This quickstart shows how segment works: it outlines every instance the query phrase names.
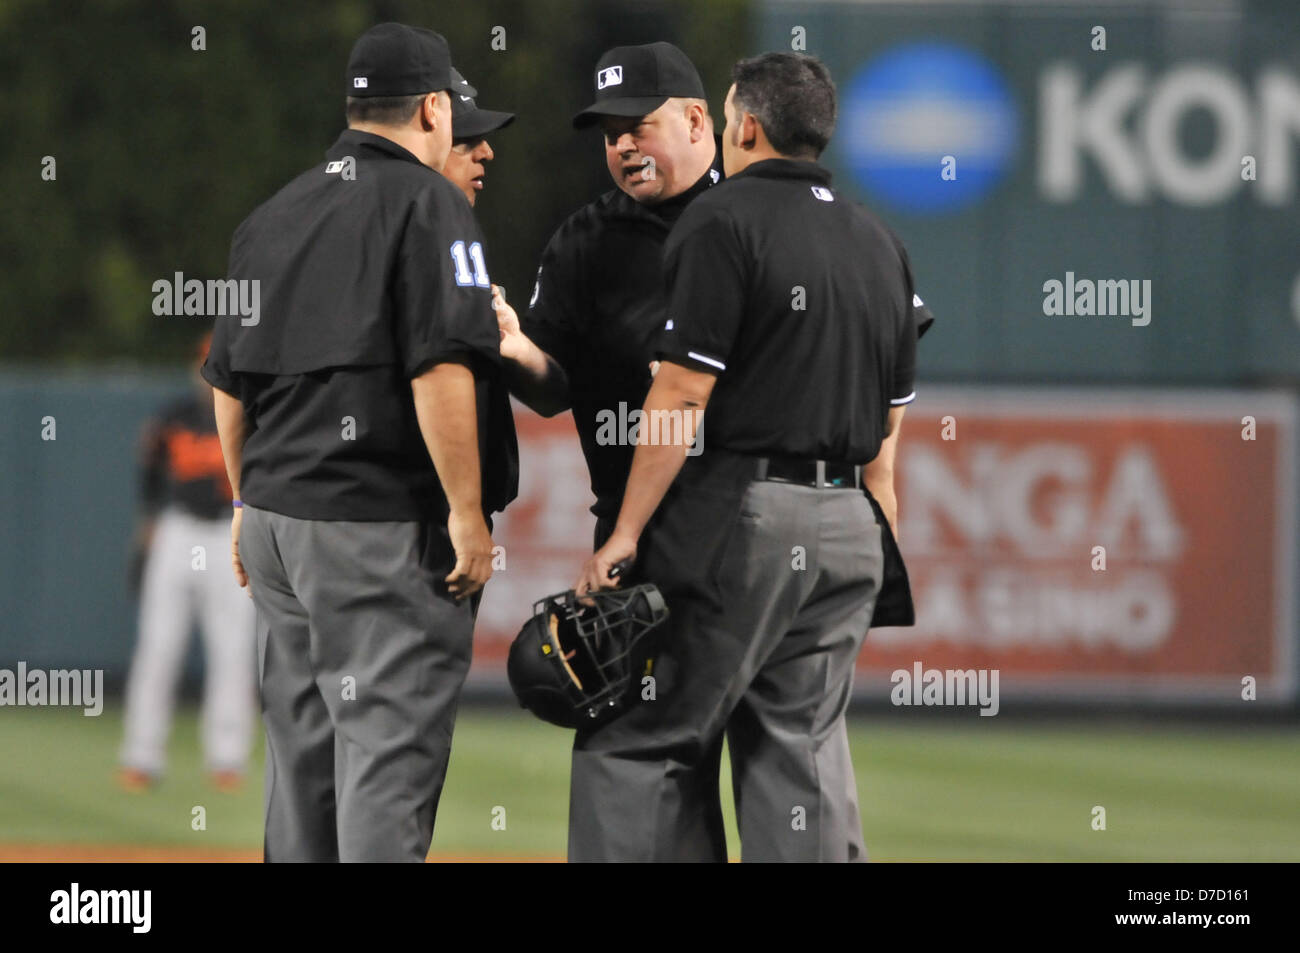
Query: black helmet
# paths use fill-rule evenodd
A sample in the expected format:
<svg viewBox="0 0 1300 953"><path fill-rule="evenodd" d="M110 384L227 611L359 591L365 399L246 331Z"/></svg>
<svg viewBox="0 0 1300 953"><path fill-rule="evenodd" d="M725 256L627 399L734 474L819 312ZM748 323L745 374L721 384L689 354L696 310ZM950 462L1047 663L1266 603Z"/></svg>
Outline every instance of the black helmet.
<svg viewBox="0 0 1300 953"><path fill-rule="evenodd" d="M639 643L666 620L669 614L664 598L652 583L629 588L592 591L579 599L573 590L540 599L510 649L507 667L508 679L521 705L546 721L564 727L589 727L604 723L625 710L628 694L636 688L632 678L645 653L633 654Z"/></svg>

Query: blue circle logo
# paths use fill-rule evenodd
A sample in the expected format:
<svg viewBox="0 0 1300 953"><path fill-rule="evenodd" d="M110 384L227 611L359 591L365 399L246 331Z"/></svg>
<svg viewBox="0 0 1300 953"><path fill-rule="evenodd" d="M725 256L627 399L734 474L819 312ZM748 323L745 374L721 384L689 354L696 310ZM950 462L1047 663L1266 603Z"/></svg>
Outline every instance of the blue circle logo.
<svg viewBox="0 0 1300 953"><path fill-rule="evenodd" d="M1010 91L1000 74L986 60L961 47L936 41L894 47L865 65L847 84L842 101L838 139L840 155L857 180L872 196L905 211L924 214L951 212L971 205L987 194L1006 173L1015 155L1018 139L1018 114Z"/></svg>

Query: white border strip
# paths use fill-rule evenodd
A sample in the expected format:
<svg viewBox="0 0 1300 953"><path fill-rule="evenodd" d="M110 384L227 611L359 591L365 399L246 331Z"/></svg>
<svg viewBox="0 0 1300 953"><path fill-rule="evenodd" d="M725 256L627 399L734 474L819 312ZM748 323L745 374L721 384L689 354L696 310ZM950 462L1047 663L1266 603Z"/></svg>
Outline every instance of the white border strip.
<svg viewBox="0 0 1300 953"><path fill-rule="evenodd" d="M688 351L687 356L700 362L716 367L721 370L726 370L726 364L713 358L707 357L696 352L692 351Z"/></svg>

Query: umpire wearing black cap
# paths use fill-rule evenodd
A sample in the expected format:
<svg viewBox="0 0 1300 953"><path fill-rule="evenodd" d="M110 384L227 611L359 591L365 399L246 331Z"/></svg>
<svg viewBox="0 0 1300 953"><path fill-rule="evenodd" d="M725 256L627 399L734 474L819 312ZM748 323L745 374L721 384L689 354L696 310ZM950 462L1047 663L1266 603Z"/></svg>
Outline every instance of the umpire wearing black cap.
<svg viewBox="0 0 1300 953"><path fill-rule="evenodd" d="M424 861L449 754L457 703L471 655L472 603L491 572L492 543L486 518L514 495L514 473L486 474L479 460L514 437L485 414L500 355L482 243L468 203L439 173L452 144L451 93L475 93L453 77L447 43L431 31L390 23L370 29L354 44L347 72L347 128L321 162L288 184L240 224L231 243L230 279L259 283L261 308L257 319L220 318L203 376L214 385L220 438L235 499L231 554L238 582L248 586L258 610L259 675L267 741L265 858L269 861Z"/></svg>
<svg viewBox="0 0 1300 953"><path fill-rule="evenodd" d="M472 206L476 205L478 194L485 186L486 164L494 159L494 152L487 140L488 134L510 125L516 117L513 113L478 108L475 94L462 75L453 68L452 73L456 85L451 92L453 136L453 145L441 173L460 188ZM471 92L463 92L463 88L469 88Z"/></svg>
<svg viewBox="0 0 1300 953"><path fill-rule="evenodd" d="M584 738L573 759L570 860L726 860L718 787L718 754L724 734L728 737L744 860L847 861L865 856L844 719L855 662L885 575L885 543L893 538L862 490L864 472L893 514L892 466L905 405L913 399L918 319L908 260L899 240L875 216L831 189L830 173L816 162L831 136L836 112L834 85L822 63L801 54L771 53L737 63L725 105L724 158L729 180L685 210L664 248L669 310L658 348L663 363L644 405L646 414L704 411L702 455L688 458L674 445L638 445L614 533L583 569L578 591L608 586L611 566L634 555L668 600L671 632L655 667L656 696Z"/></svg>
<svg viewBox="0 0 1300 953"><path fill-rule="evenodd" d="M601 126L607 165L615 187L573 213L555 232L544 250L528 310L521 322L503 299L498 301L502 353L515 395L546 417L571 408L595 495L596 544L603 542L614 525L634 447L605 423L639 409L650 387L655 337L666 319L661 254L668 232L688 205L722 179L721 145L714 133L700 76L683 51L666 42L612 48L601 56L591 77L596 101L573 118L575 127Z"/></svg>

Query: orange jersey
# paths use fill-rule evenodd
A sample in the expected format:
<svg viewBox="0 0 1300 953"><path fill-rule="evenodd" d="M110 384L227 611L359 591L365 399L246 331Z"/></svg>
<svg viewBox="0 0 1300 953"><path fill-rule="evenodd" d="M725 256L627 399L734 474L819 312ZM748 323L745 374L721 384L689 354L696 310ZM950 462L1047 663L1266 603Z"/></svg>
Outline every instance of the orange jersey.
<svg viewBox="0 0 1300 953"><path fill-rule="evenodd" d="M145 428L142 451L142 503L147 512L156 512L168 506L177 506L192 515L202 518L218 518L228 515L231 499L230 487L211 405L194 396L171 405Z"/></svg>

